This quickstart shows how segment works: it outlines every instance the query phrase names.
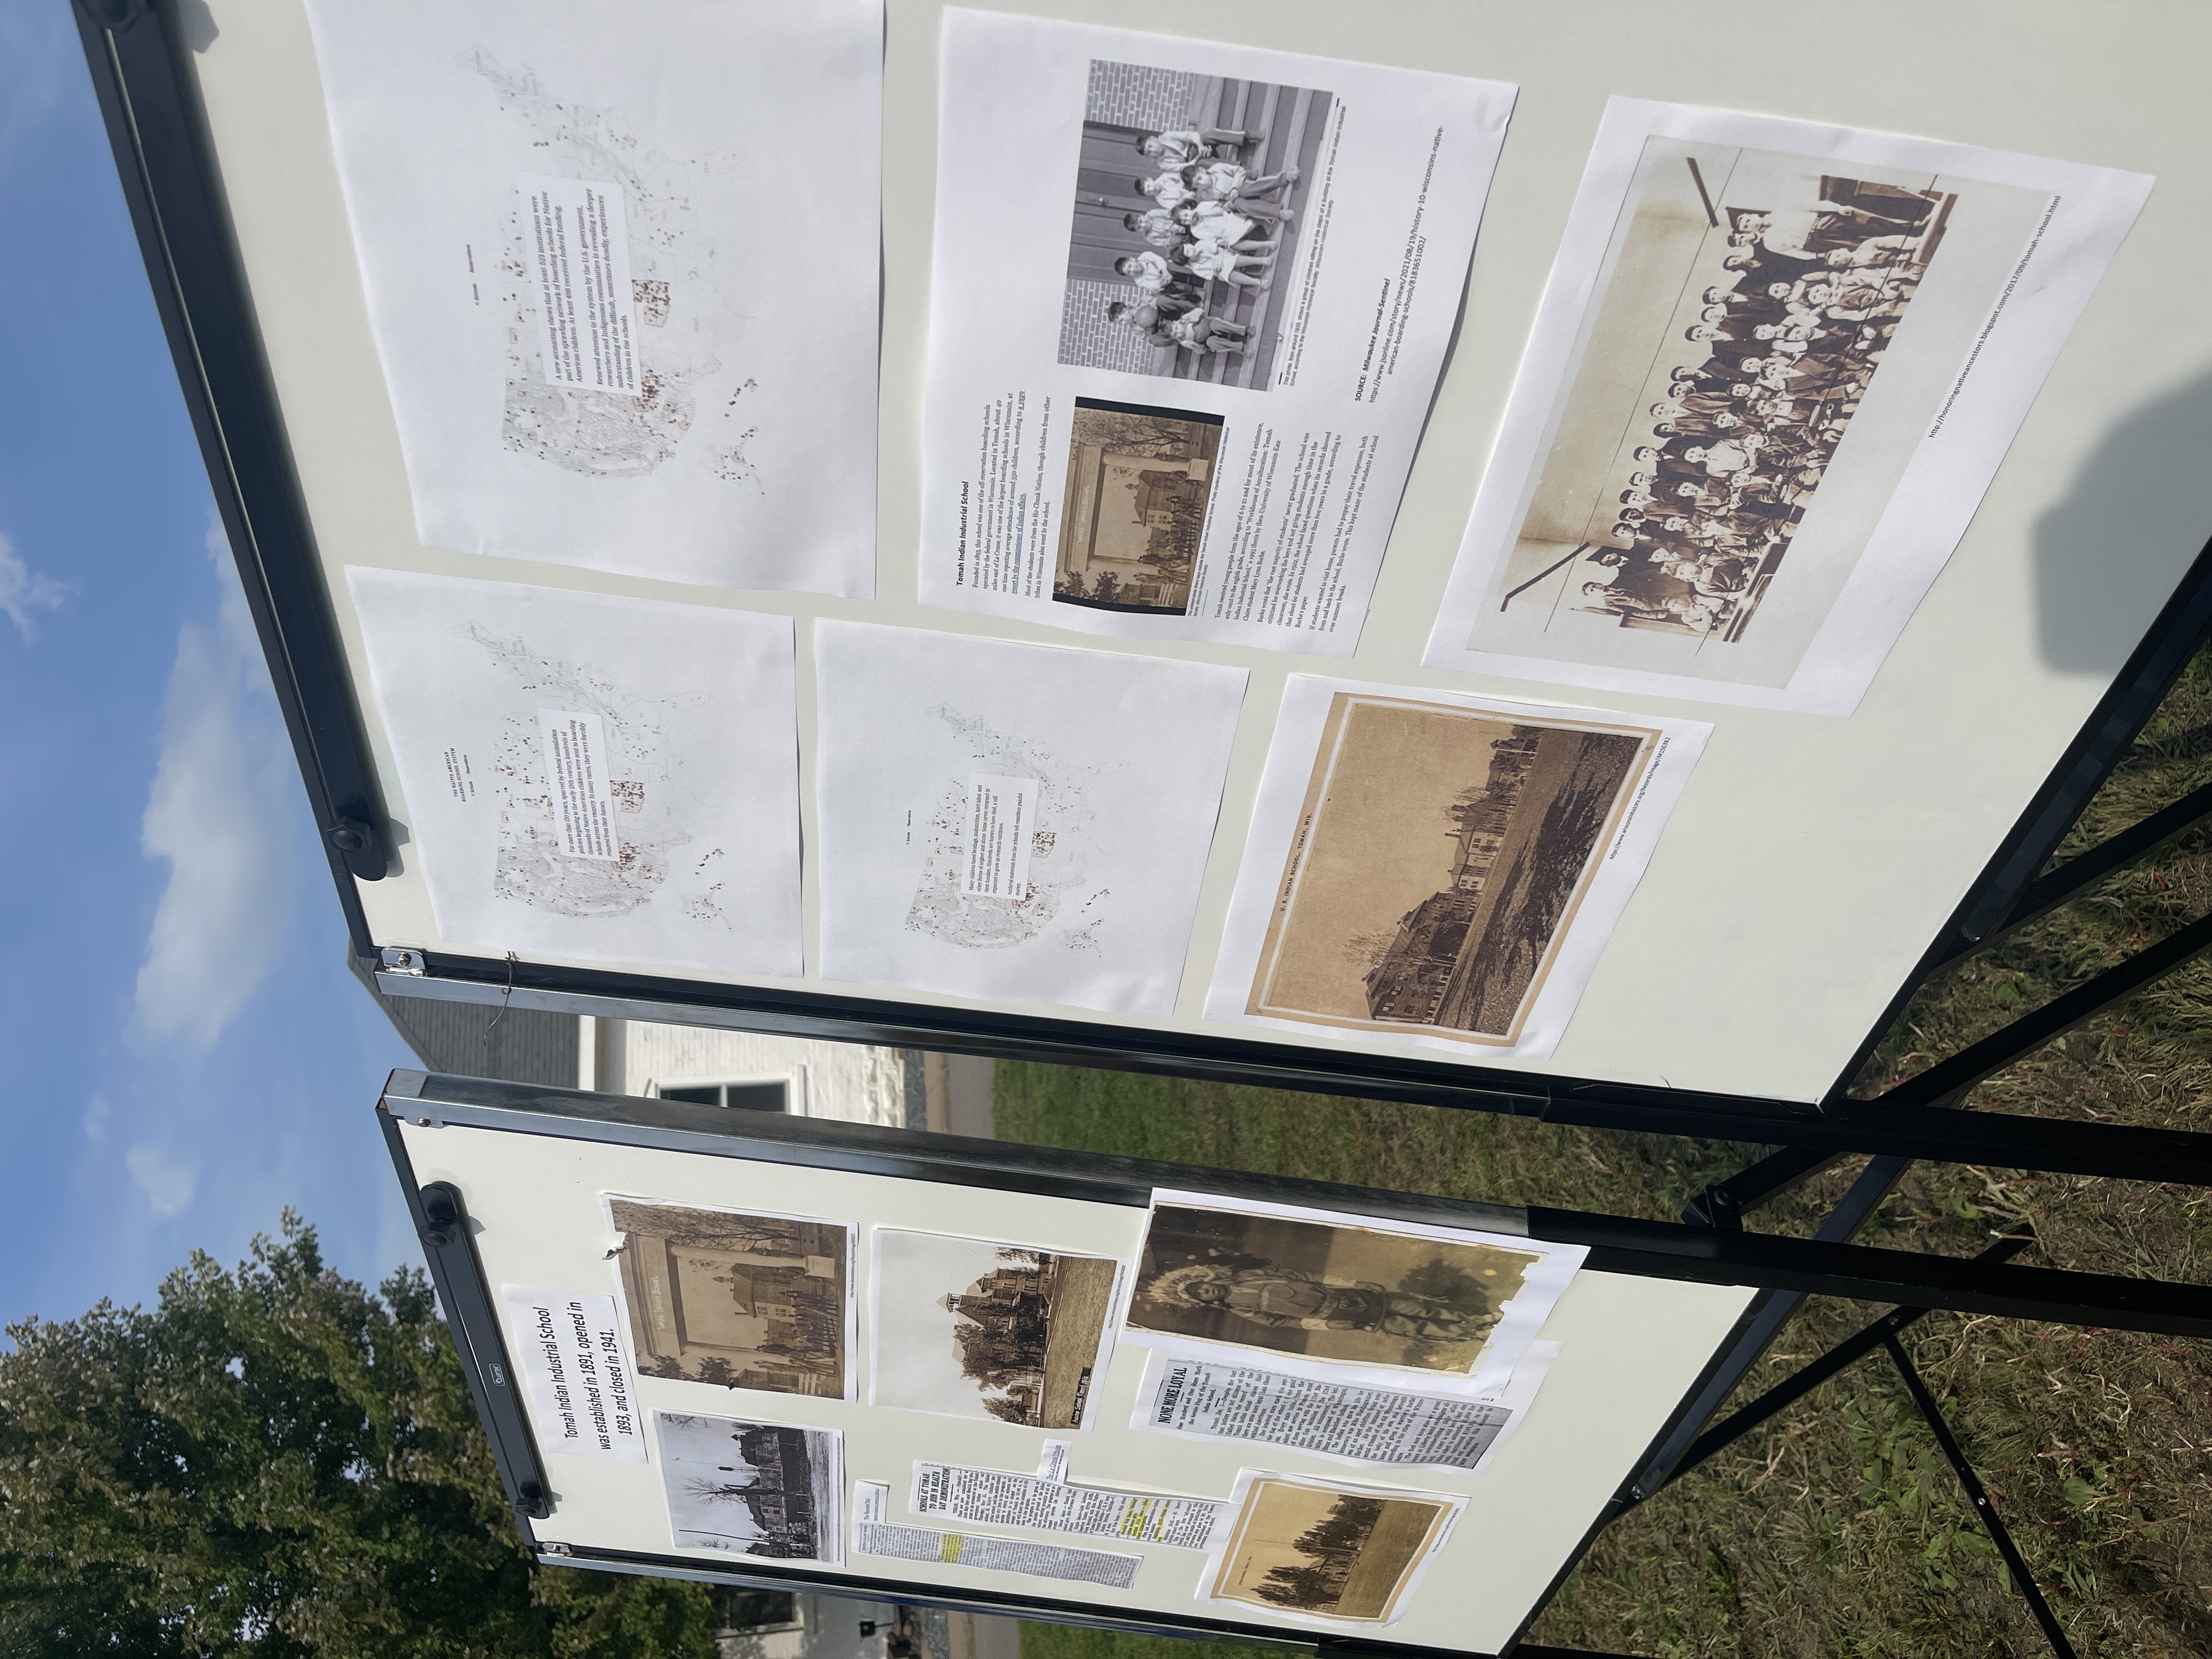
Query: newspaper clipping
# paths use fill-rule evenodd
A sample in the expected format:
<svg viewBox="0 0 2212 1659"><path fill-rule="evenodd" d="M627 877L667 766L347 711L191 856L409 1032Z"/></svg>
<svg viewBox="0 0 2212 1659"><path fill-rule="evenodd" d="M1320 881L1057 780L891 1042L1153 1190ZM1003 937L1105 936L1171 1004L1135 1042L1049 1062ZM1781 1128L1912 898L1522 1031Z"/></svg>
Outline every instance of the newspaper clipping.
<svg viewBox="0 0 2212 1659"><path fill-rule="evenodd" d="M1961 534L2062 343L2148 191L2144 176L1923 140L1616 98L1601 129L1430 651L1428 665L1839 715L1849 714Z"/></svg>
<svg viewBox="0 0 2212 1659"><path fill-rule="evenodd" d="M1500 1402L1324 1382L1265 1370L1208 1362L1176 1360L1166 1363L1133 1426L1195 1437L1265 1443L1351 1462L1475 1468L1511 1420L1514 1413Z"/></svg>
<svg viewBox="0 0 2212 1659"><path fill-rule="evenodd" d="M914 1514L997 1527L1018 1527L1076 1535L1124 1539L1196 1550L1210 1549L1217 1544L1231 1513L1229 1504L1197 1498L1120 1492L1067 1484L1048 1477L916 1461L911 1509Z"/></svg>
<svg viewBox="0 0 2212 1659"><path fill-rule="evenodd" d="M1139 1556L987 1535L945 1532L888 1522L889 1486L882 1483L861 1482L855 1485L854 1553L903 1560L945 1563L1033 1577L1128 1589L1143 1561Z"/></svg>
<svg viewBox="0 0 2212 1659"><path fill-rule="evenodd" d="M1494 82L955 9L944 14L940 155L926 415L921 601L1100 634L1231 642L1341 656L1352 653L1449 336L1515 89ZM975 157L1021 155L1024 190L975 189Z"/></svg>

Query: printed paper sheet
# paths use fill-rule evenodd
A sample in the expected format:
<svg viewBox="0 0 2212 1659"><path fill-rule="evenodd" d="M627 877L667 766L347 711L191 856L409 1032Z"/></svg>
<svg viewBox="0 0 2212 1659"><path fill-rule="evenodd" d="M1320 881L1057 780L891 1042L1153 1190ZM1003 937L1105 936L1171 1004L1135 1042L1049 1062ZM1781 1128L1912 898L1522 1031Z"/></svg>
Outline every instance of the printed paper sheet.
<svg viewBox="0 0 2212 1659"><path fill-rule="evenodd" d="M947 1532L890 1523L888 1484L864 1482L855 1484L854 1553L905 1560L950 1563L975 1568L1063 1581L1097 1583L1120 1589L1130 1588L1142 1563L1142 1557L970 1533Z"/></svg>
<svg viewBox="0 0 2212 1659"><path fill-rule="evenodd" d="M831 980L1120 1012L1169 1012L1181 974L1246 677L1243 670L824 620L816 624L823 975Z"/></svg>
<svg viewBox="0 0 2212 1659"><path fill-rule="evenodd" d="M1196 1498L1123 1492L1074 1485L1043 1476L916 1461L909 1510L917 1516L945 1517L973 1524L1022 1528L1075 1535L1124 1539L1196 1550L1215 1547L1232 1514L1230 1504Z"/></svg>
<svg viewBox="0 0 2212 1659"><path fill-rule="evenodd" d="M717 972L797 975L802 965L793 625L784 617L350 567L347 578L404 799L392 804L409 834L400 856L419 860L441 937L457 946Z"/></svg>
<svg viewBox="0 0 2212 1659"><path fill-rule="evenodd" d="M1235 1365L1234 1348L1264 1352L1266 1368L1328 1384L1429 1391L1474 1399L1498 1399L1587 1255L1587 1249L1510 1234L1346 1214L1255 1200L1156 1189L1121 1341L1173 1355Z"/></svg>
<svg viewBox="0 0 2212 1659"><path fill-rule="evenodd" d="M424 544L544 560L708 585L869 596L872 584L882 19L876 0L678 0L642 9L605 0L554 0L521 10L487 0L312 0L308 6L362 278Z"/></svg>
<svg viewBox="0 0 2212 1659"><path fill-rule="evenodd" d="M939 186L925 423L921 599L926 603L1126 637L1217 641L1334 655L1352 652L1452 327L1514 89L1497 82L955 9L943 16ZM978 157L1020 157L1021 189L980 187Z"/></svg>
<svg viewBox="0 0 2212 1659"><path fill-rule="evenodd" d="M1206 1007L1209 1018L1263 1026L1327 1030L1365 1044L1413 1047L1458 1059L1547 1058L1555 1048L1711 731L1704 722L1569 708L1297 676L1289 679L1255 809Z"/></svg>
<svg viewBox="0 0 2212 1659"><path fill-rule="evenodd" d="M2148 176L1930 141L1615 97L1599 131L1427 654L1428 666L1835 715L1850 714L1966 527L2068 333L2148 196Z"/></svg>
<svg viewBox="0 0 2212 1659"><path fill-rule="evenodd" d="M635 1367L624 1350L615 1300L611 1295L568 1292L509 1284L501 1287L508 1327L508 1349L525 1382L537 1443L544 1451L638 1463L646 1460L644 1431L634 1395Z"/></svg>

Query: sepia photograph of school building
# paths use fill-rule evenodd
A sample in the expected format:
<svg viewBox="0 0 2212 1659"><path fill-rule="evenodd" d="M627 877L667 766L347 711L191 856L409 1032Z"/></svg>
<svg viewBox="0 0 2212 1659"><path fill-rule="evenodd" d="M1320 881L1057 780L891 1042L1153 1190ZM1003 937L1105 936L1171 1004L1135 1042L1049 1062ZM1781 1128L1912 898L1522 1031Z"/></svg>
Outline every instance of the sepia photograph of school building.
<svg viewBox="0 0 2212 1659"><path fill-rule="evenodd" d="M640 1370L646 1375L781 1393L842 1397L845 1393L848 1233L842 1225L617 1200L609 1203L614 1226L626 1236L617 1261Z"/></svg>

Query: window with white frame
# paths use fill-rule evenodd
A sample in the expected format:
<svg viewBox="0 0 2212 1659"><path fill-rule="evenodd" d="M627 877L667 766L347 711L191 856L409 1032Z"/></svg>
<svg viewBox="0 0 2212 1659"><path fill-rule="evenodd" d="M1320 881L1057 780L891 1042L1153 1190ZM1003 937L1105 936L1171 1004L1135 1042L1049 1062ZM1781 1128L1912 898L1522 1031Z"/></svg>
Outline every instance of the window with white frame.
<svg viewBox="0 0 2212 1659"><path fill-rule="evenodd" d="M747 1110L782 1113L792 1110L791 1083L788 1078L778 1077L710 1081L657 1082L653 1093L662 1099Z"/></svg>

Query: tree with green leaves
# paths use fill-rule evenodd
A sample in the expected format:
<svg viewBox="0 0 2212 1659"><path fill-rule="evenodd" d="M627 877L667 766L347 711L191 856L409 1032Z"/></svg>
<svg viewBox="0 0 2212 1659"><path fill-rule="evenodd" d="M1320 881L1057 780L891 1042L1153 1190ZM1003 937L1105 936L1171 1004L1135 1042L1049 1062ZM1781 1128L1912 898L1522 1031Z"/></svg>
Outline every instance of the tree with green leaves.
<svg viewBox="0 0 2212 1659"><path fill-rule="evenodd" d="M458 1357L421 1271L402 1269L373 1294L324 1267L313 1230L287 1210L278 1241L256 1237L250 1259L232 1273L200 1252L164 1281L153 1311L101 1304L73 1322L29 1320L7 1328L14 1351L0 1354L0 1654L9 1659L82 1659L91 1654L412 1658L708 1659L714 1651L709 1599L694 1584L536 1566L522 1546L465 1390Z"/></svg>

